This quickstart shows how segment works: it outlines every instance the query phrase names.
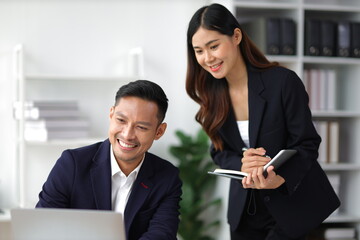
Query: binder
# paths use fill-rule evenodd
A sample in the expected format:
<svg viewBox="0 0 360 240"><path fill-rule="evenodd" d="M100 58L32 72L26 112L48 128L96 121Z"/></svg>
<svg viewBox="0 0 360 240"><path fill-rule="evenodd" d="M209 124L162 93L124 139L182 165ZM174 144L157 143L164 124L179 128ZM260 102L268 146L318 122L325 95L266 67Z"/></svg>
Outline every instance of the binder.
<svg viewBox="0 0 360 240"><path fill-rule="evenodd" d="M296 25L293 19L279 18L267 18L263 17L247 22L243 22L241 23L244 30L259 48L267 54L272 55L277 55L281 54L286 55L296 55Z"/></svg>
<svg viewBox="0 0 360 240"><path fill-rule="evenodd" d="M320 20L316 19L306 19L305 26L305 55L314 56L319 56L320 54Z"/></svg>
<svg viewBox="0 0 360 240"><path fill-rule="evenodd" d="M355 22L351 23L351 56L354 57L360 57L360 22Z"/></svg>
<svg viewBox="0 0 360 240"><path fill-rule="evenodd" d="M295 23L292 19L288 19L284 18L280 20L280 54L285 55L295 55L296 53L296 28Z"/></svg>
<svg viewBox="0 0 360 240"><path fill-rule="evenodd" d="M272 55L279 55L280 53L280 19L276 18L268 18L266 22L266 41L267 39L266 46L266 53Z"/></svg>
<svg viewBox="0 0 360 240"><path fill-rule="evenodd" d="M337 56L344 57L349 57L350 55L350 23L346 21L339 21L337 25Z"/></svg>
<svg viewBox="0 0 360 240"><path fill-rule="evenodd" d="M249 21L245 22L241 22L243 30L247 33L250 38L264 53L272 55L276 55L280 54L280 32L279 19L260 17L262 18L253 19Z"/></svg>
<svg viewBox="0 0 360 240"><path fill-rule="evenodd" d="M246 32L249 37L258 47L261 51L265 53L266 51L266 33L267 35L266 26L266 18L262 17L260 17L256 19L252 19L248 21L243 22L240 20L238 20L241 25L242 25L242 29Z"/></svg>
<svg viewBox="0 0 360 240"><path fill-rule="evenodd" d="M314 124L316 129L322 140L319 146L318 153L318 162L321 163L328 163L328 148L329 136L328 125L328 121L322 120L320 121L314 121Z"/></svg>
<svg viewBox="0 0 360 240"><path fill-rule="evenodd" d="M334 56L335 54L335 36L336 38L335 31L335 23L329 20L322 20L320 24L320 55L323 56Z"/></svg>
<svg viewBox="0 0 360 240"><path fill-rule="evenodd" d="M329 162L330 163L339 163L339 140L340 136L339 131L340 127L339 126L339 122L337 121L330 121L329 124L329 147L328 151L329 157L328 156Z"/></svg>
<svg viewBox="0 0 360 240"><path fill-rule="evenodd" d="M327 69L326 72L326 78L328 83L327 96L327 101L326 99L327 105L327 110L329 110L333 111L337 109L337 95L338 97L337 91L338 87L337 86L337 79L336 81L337 76L336 75L337 71L333 69Z"/></svg>

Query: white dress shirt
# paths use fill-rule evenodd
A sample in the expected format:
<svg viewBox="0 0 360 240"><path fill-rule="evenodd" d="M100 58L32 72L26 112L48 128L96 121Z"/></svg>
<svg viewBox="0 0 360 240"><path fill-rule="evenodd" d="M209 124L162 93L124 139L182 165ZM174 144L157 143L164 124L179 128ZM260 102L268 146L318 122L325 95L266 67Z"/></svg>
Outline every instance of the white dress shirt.
<svg viewBox="0 0 360 240"><path fill-rule="evenodd" d="M244 142L247 148L248 147L250 146L249 139L249 121L247 120L245 121L237 121L238 128L243 141L244 141Z"/></svg>
<svg viewBox="0 0 360 240"><path fill-rule="evenodd" d="M112 147L110 147L111 166L112 176L112 208L115 212L119 212L123 214L129 197L130 195L133 184L137 177L139 171L142 165L144 157L138 166L127 176L120 169L113 153Z"/></svg>

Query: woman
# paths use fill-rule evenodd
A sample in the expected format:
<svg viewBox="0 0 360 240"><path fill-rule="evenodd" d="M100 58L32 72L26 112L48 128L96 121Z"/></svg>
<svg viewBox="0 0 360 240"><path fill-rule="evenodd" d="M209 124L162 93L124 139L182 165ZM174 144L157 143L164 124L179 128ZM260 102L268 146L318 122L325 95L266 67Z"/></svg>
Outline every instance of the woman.
<svg viewBox="0 0 360 240"><path fill-rule="evenodd" d="M340 202L323 171L317 161L319 144L321 140L313 125L311 113L308 104L308 96L300 79L293 71L279 66L275 63L269 62L244 32L234 16L223 5L214 4L200 8L190 20L187 34L188 62L186 81L186 89L189 96L201 106L195 117L212 141L211 155L215 163L222 168L238 170L249 173L242 181L231 180L229 196L228 219L231 232L231 239L303 239L310 230L315 228L339 206ZM298 153L285 163L276 172L270 166L266 179L262 173L263 166L270 160L263 155L275 156L281 149L295 149ZM244 147L249 149L242 153Z"/></svg>

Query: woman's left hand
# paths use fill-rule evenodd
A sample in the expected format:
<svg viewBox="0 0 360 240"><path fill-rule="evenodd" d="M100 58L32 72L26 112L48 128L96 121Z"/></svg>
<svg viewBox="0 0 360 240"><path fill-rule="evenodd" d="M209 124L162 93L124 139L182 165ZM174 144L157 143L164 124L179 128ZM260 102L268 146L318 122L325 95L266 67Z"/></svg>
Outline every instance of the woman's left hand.
<svg viewBox="0 0 360 240"><path fill-rule="evenodd" d="M274 167L270 166L267 170L267 177L265 178L263 174L263 167L259 167L255 169L250 173L249 173L247 177L243 178L242 183L242 184L244 188L265 189L275 189L281 186L285 181L285 179L279 175L278 175L273 171Z"/></svg>

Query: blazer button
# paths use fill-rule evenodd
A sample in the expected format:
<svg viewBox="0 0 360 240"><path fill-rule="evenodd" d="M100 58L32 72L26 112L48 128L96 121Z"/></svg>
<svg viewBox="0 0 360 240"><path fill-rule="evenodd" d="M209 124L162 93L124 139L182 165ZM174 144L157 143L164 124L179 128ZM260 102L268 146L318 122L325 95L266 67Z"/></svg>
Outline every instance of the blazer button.
<svg viewBox="0 0 360 240"><path fill-rule="evenodd" d="M269 202L270 201L270 197L269 196L265 196L264 199L265 202Z"/></svg>

